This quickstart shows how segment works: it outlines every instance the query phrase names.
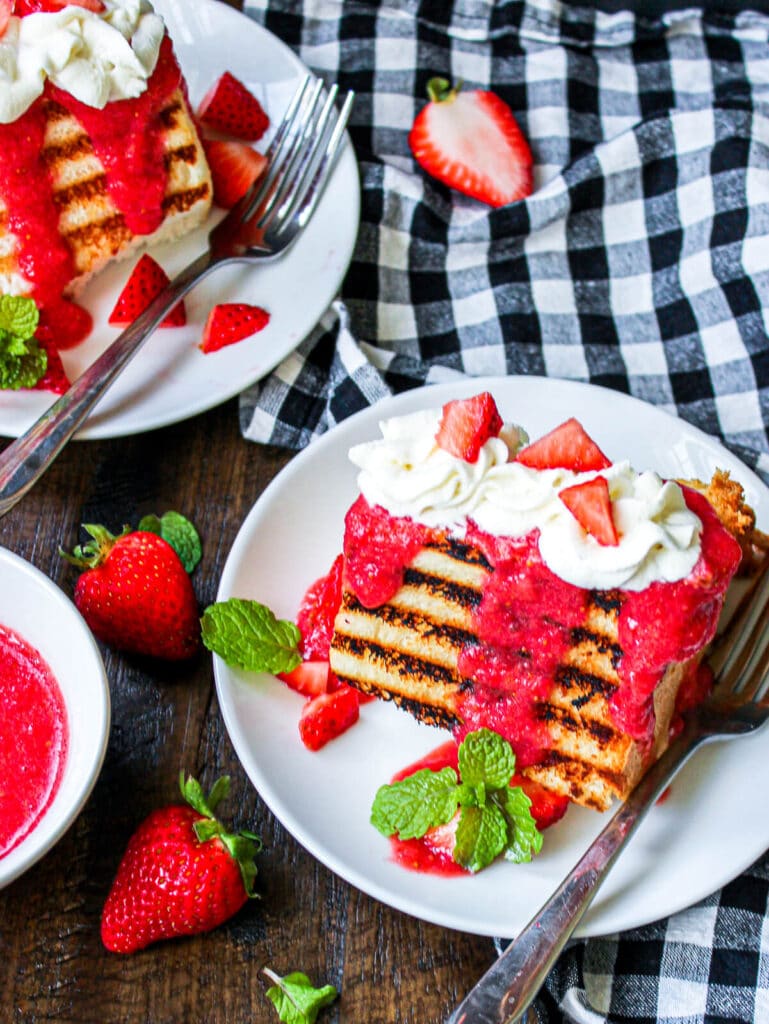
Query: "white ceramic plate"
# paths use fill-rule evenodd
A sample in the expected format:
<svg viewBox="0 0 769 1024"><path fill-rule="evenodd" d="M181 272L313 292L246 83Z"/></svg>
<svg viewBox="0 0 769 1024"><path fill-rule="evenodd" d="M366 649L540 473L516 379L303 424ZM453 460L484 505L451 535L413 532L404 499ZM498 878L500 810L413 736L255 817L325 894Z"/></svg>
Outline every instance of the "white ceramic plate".
<svg viewBox="0 0 769 1024"><path fill-rule="evenodd" d="M218 270L186 297L187 327L156 331L93 412L77 436L91 439L129 435L182 420L225 401L272 370L314 327L339 289L354 248L359 218L359 182L354 154L348 142L309 226L282 261L257 267L241 265ZM229 70L251 88L277 125L293 92L307 70L289 48L254 21L217 0L156 0L155 7L164 17L188 83L193 108L222 71ZM76 379L120 332L106 321L135 261L134 257L99 274L79 297L94 317L94 331L84 343L61 355L70 379ZM216 302L241 301L264 306L271 314L269 326L253 338L206 356L197 348L208 311ZM19 436L49 407L54 397L49 392L0 393L0 436ZM171 277L204 250L209 229L220 212L213 212L206 225L178 241L149 250ZM269 132L257 146L262 150L270 138Z"/></svg>
<svg viewBox="0 0 769 1024"><path fill-rule="evenodd" d="M389 843L368 822L376 787L445 740L447 734L415 722L407 713L378 701L362 706L360 723L315 754L304 750L296 730L303 699L270 676L233 671L214 658L219 701L235 749L258 792L289 831L324 864L357 887L398 909L437 924L479 934L513 936L528 921L605 823L606 816L576 807L546 833L543 853L527 866L500 862L472 877L444 878L410 872L389 860ZM488 389L495 395L504 419L522 424L534 438L575 414L612 459L630 458L636 469L653 468L665 476L709 478L715 466L730 470L743 484L761 523L769 524L769 492L753 473L712 439L668 414L617 392L565 381L515 377L473 380L411 391L352 417L295 458L263 493L240 530L222 576L219 598L252 597L269 605L280 618L294 618L305 588L326 571L341 547L344 513L357 495L355 469L346 457L351 444L378 437L378 420ZM678 777L667 800L653 809L600 891L577 934L608 934L652 921L698 901L748 866L769 846L769 789L755 785L769 758L769 733L705 748Z"/></svg>
<svg viewBox="0 0 769 1024"><path fill-rule="evenodd" d="M47 576L23 559L0 547L0 623L19 634L39 651L50 667L62 693L68 716L69 740L61 782L52 802L32 831L0 861L0 889L10 883L40 858L61 838L82 809L100 772L108 740L110 717L110 696L108 682L96 641L75 606Z"/></svg>

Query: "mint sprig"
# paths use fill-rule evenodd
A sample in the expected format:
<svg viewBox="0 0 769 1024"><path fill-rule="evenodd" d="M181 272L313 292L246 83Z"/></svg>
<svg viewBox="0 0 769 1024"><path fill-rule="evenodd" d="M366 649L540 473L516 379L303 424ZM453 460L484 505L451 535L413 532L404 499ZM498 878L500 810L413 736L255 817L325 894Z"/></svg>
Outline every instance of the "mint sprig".
<svg viewBox="0 0 769 1024"><path fill-rule="evenodd" d="M530 812L531 802L521 787L508 785L515 771L515 756L509 742L488 728L468 733L458 748L459 776L450 766L438 770L422 769L397 782L381 786L375 797L371 813L371 823L385 835L398 835L399 839L421 838L431 829L446 824L459 812L453 854L454 860L469 871L476 872L489 865L500 855L513 862L525 862L542 849L542 837Z"/></svg>
<svg viewBox="0 0 769 1024"><path fill-rule="evenodd" d="M178 554L186 571L191 574L202 558L202 548L199 535L195 527L186 517L175 511L168 511L160 517L156 515L146 515L140 520L137 529L141 531L152 532L162 537Z"/></svg>
<svg viewBox="0 0 769 1024"><path fill-rule="evenodd" d="M14 390L33 387L45 374L48 361L47 354L34 337L39 322L39 313L33 298L0 294L0 388Z"/></svg>
<svg viewBox="0 0 769 1024"><path fill-rule="evenodd" d="M300 972L294 972L282 977L265 966L263 973L274 984L266 991L266 995L274 1005L283 1024L314 1024L321 1009L334 1001L338 995L336 988L330 984L318 988L314 987L307 975Z"/></svg>
<svg viewBox="0 0 769 1024"><path fill-rule="evenodd" d="M217 602L206 608L201 620L202 639L205 646L218 655L229 665L249 671L261 671L275 674L290 672L303 661L299 649L301 634L297 626L289 620L279 620L268 607L254 600L231 598L223 602Z"/></svg>

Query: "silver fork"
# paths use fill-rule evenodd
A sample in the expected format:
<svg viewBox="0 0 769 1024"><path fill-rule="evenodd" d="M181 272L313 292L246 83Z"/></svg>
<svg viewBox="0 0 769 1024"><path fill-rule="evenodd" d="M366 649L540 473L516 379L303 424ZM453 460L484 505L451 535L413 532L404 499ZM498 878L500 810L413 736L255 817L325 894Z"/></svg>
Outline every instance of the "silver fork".
<svg viewBox="0 0 769 1024"><path fill-rule="evenodd" d="M209 234L209 247L167 285L148 307L28 430L0 454L0 517L16 504L47 469L96 404L167 313L190 289L218 267L235 262L250 262L273 258L285 252L310 220L332 170L341 145L354 96L350 91L337 113L337 88L334 84L324 98L323 81L307 76L295 93L267 151L267 172Z"/></svg>
<svg viewBox="0 0 769 1024"><path fill-rule="evenodd" d="M615 861L645 815L690 756L704 743L751 734L769 719L767 688L769 679L769 572L765 555L762 570L708 659L717 679L712 697L687 716L683 732L649 770L550 898L449 1017L446 1024L513 1024L522 1020L536 1024L536 1010L529 1010L548 974Z"/></svg>

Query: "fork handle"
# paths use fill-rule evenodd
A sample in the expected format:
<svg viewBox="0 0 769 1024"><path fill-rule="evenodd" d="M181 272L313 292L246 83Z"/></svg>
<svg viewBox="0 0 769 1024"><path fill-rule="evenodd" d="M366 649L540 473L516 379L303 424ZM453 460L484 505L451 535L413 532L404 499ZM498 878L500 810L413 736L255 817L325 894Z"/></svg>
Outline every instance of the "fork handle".
<svg viewBox="0 0 769 1024"><path fill-rule="evenodd" d="M164 317L188 291L222 261L205 252L170 281L143 312L101 355L72 385L23 435L6 447L0 456L0 517L8 512L34 484L50 465L96 404Z"/></svg>
<svg viewBox="0 0 769 1024"><path fill-rule="evenodd" d="M688 727L648 771L554 893L480 980L448 1019L447 1024L513 1024L523 1019L558 957L621 851L647 812L683 764L706 737Z"/></svg>

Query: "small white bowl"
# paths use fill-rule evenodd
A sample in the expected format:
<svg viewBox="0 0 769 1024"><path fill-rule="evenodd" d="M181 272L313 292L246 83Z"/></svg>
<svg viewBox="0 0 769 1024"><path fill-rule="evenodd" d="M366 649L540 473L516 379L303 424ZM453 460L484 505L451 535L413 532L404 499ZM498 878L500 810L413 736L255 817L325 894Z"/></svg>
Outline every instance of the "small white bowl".
<svg viewBox="0 0 769 1024"><path fill-rule="evenodd" d="M9 884L46 853L60 839L84 806L101 768L109 734L110 710L109 687L100 653L92 634L74 605L48 577L23 559L0 547L0 624L16 632L39 652L48 664L59 685L67 711L69 736L65 763L59 787L51 803L33 830L0 861L0 889Z"/></svg>

